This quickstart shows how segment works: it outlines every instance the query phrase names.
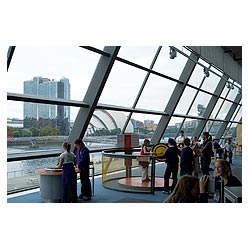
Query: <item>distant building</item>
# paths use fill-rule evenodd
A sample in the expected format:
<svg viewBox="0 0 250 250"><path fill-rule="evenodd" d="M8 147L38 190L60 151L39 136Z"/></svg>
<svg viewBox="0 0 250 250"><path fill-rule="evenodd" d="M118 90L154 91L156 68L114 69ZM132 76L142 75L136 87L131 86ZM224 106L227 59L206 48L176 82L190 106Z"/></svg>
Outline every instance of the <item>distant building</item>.
<svg viewBox="0 0 250 250"><path fill-rule="evenodd" d="M66 106L48 104L32 103L24 102L24 128L29 128L33 126L39 127L39 123L52 125L59 129L61 135L68 135L70 126L70 107ZM70 86L69 79L63 78L58 81L51 80L47 78L38 77L34 77L33 80L24 81L24 94L39 96L47 98L53 98L70 99Z"/></svg>

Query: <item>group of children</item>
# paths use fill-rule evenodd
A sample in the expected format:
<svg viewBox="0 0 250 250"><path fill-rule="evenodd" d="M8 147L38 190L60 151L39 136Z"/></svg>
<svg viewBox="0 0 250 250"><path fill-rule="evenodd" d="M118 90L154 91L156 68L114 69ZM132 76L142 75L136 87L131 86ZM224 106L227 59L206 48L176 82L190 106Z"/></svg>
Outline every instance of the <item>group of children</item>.
<svg viewBox="0 0 250 250"><path fill-rule="evenodd" d="M207 131L202 134L203 141L201 145L195 135L192 139L192 141L182 133L180 137L175 140L171 137L168 141L168 147L163 155L156 155L157 159L165 159L166 165L164 176L164 183L163 192L168 194L173 191L177 183L177 176L180 166L180 176L189 175L197 177L201 168L203 175L209 175L209 168L213 154L213 145L210 136ZM150 181L148 173L149 162L139 162L139 164L142 168L142 182L146 182ZM151 142L146 138L141 148L140 155L154 155L148 148ZM169 180L172 173L172 187L169 186Z"/></svg>

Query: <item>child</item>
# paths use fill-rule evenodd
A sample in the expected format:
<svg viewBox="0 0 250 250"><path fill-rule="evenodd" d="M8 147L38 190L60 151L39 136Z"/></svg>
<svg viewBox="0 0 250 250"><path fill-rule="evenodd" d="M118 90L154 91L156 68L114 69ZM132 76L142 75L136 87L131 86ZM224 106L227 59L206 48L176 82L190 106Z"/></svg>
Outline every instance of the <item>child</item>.
<svg viewBox="0 0 250 250"><path fill-rule="evenodd" d="M169 138L168 143L168 148L164 154L165 155L159 156L156 157L159 158L166 158L166 162L167 164L166 169L164 175L164 188L163 193L168 193L172 190L173 190L177 182L177 177L179 161L180 151L177 147L176 142L173 138ZM173 181L172 186L173 187L169 188L169 179L172 172L172 177Z"/></svg>
<svg viewBox="0 0 250 250"><path fill-rule="evenodd" d="M142 182L149 182L150 180L150 179L148 175L149 160L145 159L147 160L142 160L140 161L139 159L139 164L142 168ZM142 145L140 153L140 157L141 156L147 155L146 156L151 154L151 153L148 149L147 147L150 145L150 141L147 139L145 139Z"/></svg>
<svg viewBox="0 0 250 250"><path fill-rule="evenodd" d="M184 147L181 152L181 159L180 166L181 170L180 172L180 176L187 174L192 175L192 173L194 169L194 153L190 146L191 142L189 138L185 138L184 141Z"/></svg>

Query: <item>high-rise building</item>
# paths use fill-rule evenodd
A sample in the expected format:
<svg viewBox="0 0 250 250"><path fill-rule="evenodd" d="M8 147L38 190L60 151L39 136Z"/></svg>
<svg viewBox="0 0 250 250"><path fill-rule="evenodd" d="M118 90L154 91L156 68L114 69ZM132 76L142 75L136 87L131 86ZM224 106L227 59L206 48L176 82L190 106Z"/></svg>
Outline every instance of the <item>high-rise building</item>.
<svg viewBox="0 0 250 250"><path fill-rule="evenodd" d="M66 135L69 133L70 113L70 107L66 106L47 104L34 103L30 103L24 102L24 128L29 128L33 126L38 127L40 126L38 121L43 121L42 124L49 124L54 126L59 130L62 135ZM48 98L53 98L70 99L70 86L69 79L64 77L58 81L47 79L49 78L35 77L34 76L33 80L24 81L24 94L28 94Z"/></svg>

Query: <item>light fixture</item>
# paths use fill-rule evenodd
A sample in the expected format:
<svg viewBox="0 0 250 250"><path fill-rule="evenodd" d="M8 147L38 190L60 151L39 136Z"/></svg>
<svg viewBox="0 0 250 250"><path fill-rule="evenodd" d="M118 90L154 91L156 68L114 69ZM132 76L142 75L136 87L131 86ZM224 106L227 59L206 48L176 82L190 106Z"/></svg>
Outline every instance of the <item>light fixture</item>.
<svg viewBox="0 0 250 250"><path fill-rule="evenodd" d="M229 88L230 90L231 86L230 82L227 82L227 86L226 84L227 88Z"/></svg>
<svg viewBox="0 0 250 250"><path fill-rule="evenodd" d="M205 77L209 77L210 73L209 74L209 69L205 67L204 68L204 73Z"/></svg>
<svg viewBox="0 0 250 250"><path fill-rule="evenodd" d="M231 89L233 90L234 89L234 85L232 83L231 85Z"/></svg>
<svg viewBox="0 0 250 250"><path fill-rule="evenodd" d="M238 94L241 94L242 93L240 87L238 90Z"/></svg>
<svg viewBox="0 0 250 250"><path fill-rule="evenodd" d="M170 59L175 59L173 58L177 57L177 51L172 47L170 47L170 51L169 56L170 54Z"/></svg>

